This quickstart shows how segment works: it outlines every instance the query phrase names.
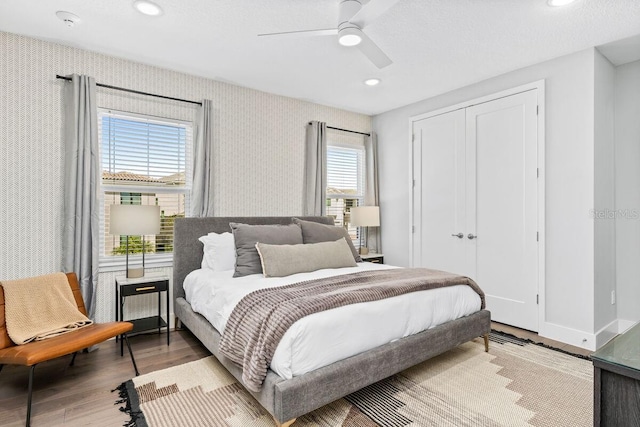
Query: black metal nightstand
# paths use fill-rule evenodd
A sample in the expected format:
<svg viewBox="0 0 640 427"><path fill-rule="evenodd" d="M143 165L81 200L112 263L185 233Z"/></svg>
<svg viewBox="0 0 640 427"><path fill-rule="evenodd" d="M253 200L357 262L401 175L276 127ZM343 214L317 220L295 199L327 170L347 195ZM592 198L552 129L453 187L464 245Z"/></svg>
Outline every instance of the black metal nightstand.
<svg viewBox="0 0 640 427"><path fill-rule="evenodd" d="M169 280L168 275L148 274L143 277L137 278L116 277L116 320L123 321L124 304L125 298L130 296L154 293L158 293L158 315L149 317L134 319L125 320L134 324L134 328L129 334L155 329L157 328L160 334L161 328L166 327L167 333L167 346L170 342L170 333L168 321L170 317ZM166 322L161 316L161 292L166 292ZM123 341L121 338L121 357L123 354Z"/></svg>
<svg viewBox="0 0 640 427"><path fill-rule="evenodd" d="M363 261L368 262L384 264L384 255L382 254L374 253L370 253L365 255L360 255L363 260Z"/></svg>

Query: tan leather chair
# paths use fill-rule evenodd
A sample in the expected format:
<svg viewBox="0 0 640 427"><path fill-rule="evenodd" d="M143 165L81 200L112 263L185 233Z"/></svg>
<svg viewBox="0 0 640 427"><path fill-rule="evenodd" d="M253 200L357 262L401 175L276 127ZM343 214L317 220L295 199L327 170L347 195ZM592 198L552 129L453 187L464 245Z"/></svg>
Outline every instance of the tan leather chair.
<svg viewBox="0 0 640 427"><path fill-rule="evenodd" d="M23 345L15 345L8 336L6 329L4 291L0 285L0 372L4 365L22 365L30 367L28 394L26 426L30 425L32 394L34 371L37 364L62 356L73 354L70 366L74 363L77 352L119 335L123 336L128 348L136 376L139 374L135 360L126 333L133 329L133 324L128 322L112 322L99 324L95 323L83 328L52 338L40 341L31 342ZM74 295L79 311L87 316L86 310L75 273L68 273L67 278Z"/></svg>

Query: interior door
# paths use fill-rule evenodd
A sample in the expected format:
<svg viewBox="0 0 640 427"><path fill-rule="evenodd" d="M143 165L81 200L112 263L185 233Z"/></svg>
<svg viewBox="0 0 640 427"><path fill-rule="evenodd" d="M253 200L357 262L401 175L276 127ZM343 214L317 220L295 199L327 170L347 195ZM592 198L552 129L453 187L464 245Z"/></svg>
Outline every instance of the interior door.
<svg viewBox="0 0 640 427"><path fill-rule="evenodd" d="M475 260L472 276L485 292L487 307L492 313L492 320L534 331L538 331L538 308L537 304L538 282L537 210L537 92L533 90L466 108L466 221L465 232L467 259Z"/></svg>
<svg viewBox="0 0 640 427"><path fill-rule="evenodd" d="M465 240L464 233L465 209L465 111L462 109L415 122L413 148L414 190L413 213L414 218L413 243L413 266L444 270L466 275L470 273L465 258Z"/></svg>

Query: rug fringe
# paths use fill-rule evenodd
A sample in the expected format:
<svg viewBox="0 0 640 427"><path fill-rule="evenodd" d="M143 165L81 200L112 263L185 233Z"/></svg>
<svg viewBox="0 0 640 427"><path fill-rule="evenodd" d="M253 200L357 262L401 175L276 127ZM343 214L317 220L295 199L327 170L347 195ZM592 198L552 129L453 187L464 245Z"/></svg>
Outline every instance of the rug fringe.
<svg viewBox="0 0 640 427"><path fill-rule="evenodd" d="M115 401L114 405L125 404L119 408L120 411L126 413L131 419L122 426L125 427L143 427L147 425L144 419L144 415L139 409L135 410L133 409L128 389L128 383L133 383L131 380L124 382L111 391L112 393L118 390L119 399Z"/></svg>

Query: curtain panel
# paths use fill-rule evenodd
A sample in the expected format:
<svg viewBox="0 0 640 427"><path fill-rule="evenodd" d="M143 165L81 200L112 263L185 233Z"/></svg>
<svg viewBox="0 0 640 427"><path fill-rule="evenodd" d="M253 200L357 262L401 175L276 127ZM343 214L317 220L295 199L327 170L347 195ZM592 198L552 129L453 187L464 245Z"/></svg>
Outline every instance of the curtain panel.
<svg viewBox="0 0 640 427"><path fill-rule="evenodd" d="M62 271L73 272L77 274L84 301L90 318L94 319L95 309L95 298L98 275L99 249L99 187L101 176L100 155L98 139L98 122L96 100L96 86L94 77L73 74L70 82L64 84L64 109L65 113L64 128L64 202L62 256Z"/></svg>
<svg viewBox="0 0 640 427"><path fill-rule="evenodd" d="M305 166L303 204L303 215L308 216L322 216L326 214L326 188L327 184L326 155L327 148L326 133L327 131L325 122L312 121L306 125Z"/></svg>
<svg viewBox="0 0 640 427"><path fill-rule="evenodd" d="M364 206L379 206L379 191L378 168L377 136L375 132L371 131L370 136L365 138L366 175ZM364 246L377 253L382 253L381 238L381 227L370 227L365 239Z"/></svg>
<svg viewBox="0 0 640 427"><path fill-rule="evenodd" d="M191 216L196 217L209 217L214 216L214 200L213 193L214 177L213 158L214 154L213 119L214 110L212 101L204 99L199 109L196 124L195 136L193 146L193 178L190 198L191 212Z"/></svg>

